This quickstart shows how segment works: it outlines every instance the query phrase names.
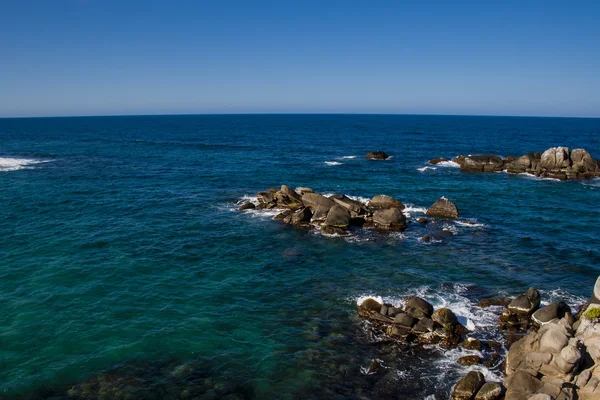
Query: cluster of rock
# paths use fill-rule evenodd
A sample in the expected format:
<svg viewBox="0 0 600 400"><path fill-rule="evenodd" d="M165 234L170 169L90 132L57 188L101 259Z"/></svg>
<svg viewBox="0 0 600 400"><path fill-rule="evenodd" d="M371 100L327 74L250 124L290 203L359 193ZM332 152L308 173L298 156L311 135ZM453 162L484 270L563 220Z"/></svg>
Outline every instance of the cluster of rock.
<svg viewBox="0 0 600 400"><path fill-rule="evenodd" d="M468 331L458 320L455 314L449 308L441 308L434 311L434 307L427 301L417 296L408 297L402 307L395 307L390 304L382 304L371 298L364 300L358 307L359 316L368 319L372 325L386 334L391 338L407 342L416 342L422 344L438 344L444 348L455 348L461 343L464 336Z"/></svg>
<svg viewBox="0 0 600 400"><path fill-rule="evenodd" d="M273 219L301 227L319 227L324 233L335 234L346 234L351 226L370 227L388 231L401 231L407 229L407 220L402 211L405 207L401 202L387 195L378 195L374 197L366 204L339 193L328 197L314 192L311 188L299 187L294 190L283 184L280 189L270 189L257 194L258 206L251 202L247 202L240 206L239 210L258 209L279 209L283 211ZM458 218L458 210L455 204L443 197L431 206L427 213L430 217ZM427 219L419 219L419 223L426 223Z"/></svg>
<svg viewBox="0 0 600 400"><path fill-rule="evenodd" d="M574 179L585 179L600 176L600 160L594 159L585 149L575 149L571 151L566 147L555 147L547 150L542 153L538 152L529 153L520 157L509 157L503 158L497 155L474 155L466 156L460 155L451 160L459 165L462 172L494 172L505 171L509 173L529 173L542 178L552 178L561 180ZM433 164L449 160L442 158L437 158L429 161Z"/></svg>
<svg viewBox="0 0 600 400"><path fill-rule="evenodd" d="M509 303L499 319L500 328L519 331L531 328L529 332L511 345L506 358L504 388L496 383L497 397L485 397L479 393L485 387L482 374L472 371L457 383L451 399L500 399L503 395L506 400L565 400L578 399L583 400L600 399L600 276L595 285L592 297L585 313L580 313L578 320L574 317L568 305L563 302L555 302L540 309L540 296L538 291L532 288Z"/></svg>

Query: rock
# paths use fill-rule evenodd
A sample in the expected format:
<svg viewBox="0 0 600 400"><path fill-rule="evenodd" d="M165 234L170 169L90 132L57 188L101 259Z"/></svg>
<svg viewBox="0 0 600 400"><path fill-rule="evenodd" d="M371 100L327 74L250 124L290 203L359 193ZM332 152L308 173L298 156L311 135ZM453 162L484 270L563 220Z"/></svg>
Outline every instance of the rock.
<svg viewBox="0 0 600 400"><path fill-rule="evenodd" d="M533 313L539 307L540 303L540 294L535 288L531 288L527 291L510 302L508 309L512 311L517 312L529 314Z"/></svg>
<svg viewBox="0 0 600 400"><path fill-rule="evenodd" d="M416 334L421 334L435 331L437 326L436 325L434 321L429 318L421 318L413 328L413 332Z"/></svg>
<svg viewBox="0 0 600 400"><path fill-rule="evenodd" d="M544 384L539 379L524 371L520 370L506 378L504 382L507 389L506 399L510 399L519 395L523 395L523 398L527 398L526 396L536 393Z"/></svg>
<svg viewBox="0 0 600 400"><path fill-rule="evenodd" d="M470 371L455 386L451 396L451 400L470 400L474 398L474 397L485 383L484 375L480 372Z"/></svg>
<svg viewBox="0 0 600 400"><path fill-rule="evenodd" d="M450 328L455 326L459 322L456 316L450 309L446 308L440 308L433 313L431 317L432 320L440 325L445 328Z"/></svg>
<svg viewBox="0 0 600 400"><path fill-rule="evenodd" d="M599 276L595 283L590 301L590 306L587 308L594 307L600 307L600 276Z"/></svg>
<svg viewBox="0 0 600 400"><path fill-rule="evenodd" d="M280 220L285 221L287 217L291 215L294 212L291 210L286 210L277 215L272 219L276 220Z"/></svg>
<svg viewBox="0 0 600 400"><path fill-rule="evenodd" d="M372 311L380 311L382 306L383 305L376 300L371 298L367 298L358 306L359 310Z"/></svg>
<svg viewBox="0 0 600 400"><path fill-rule="evenodd" d="M338 228L348 229L350 225L350 215L348 211L343 207L339 205L335 205L331 207L328 213L325 221L325 225Z"/></svg>
<svg viewBox="0 0 600 400"><path fill-rule="evenodd" d="M376 152L371 152L367 153L366 158L370 160L385 160L389 158L389 155L384 152L380 151L374 151Z"/></svg>
<svg viewBox="0 0 600 400"><path fill-rule="evenodd" d="M545 331L539 340L539 352L559 353L568 343L568 337L564 333L557 329L549 329Z"/></svg>
<svg viewBox="0 0 600 400"><path fill-rule="evenodd" d="M467 366L481 364L482 361L480 357L476 355L468 355L466 356L460 357L457 361L460 365Z"/></svg>
<svg viewBox="0 0 600 400"><path fill-rule="evenodd" d="M342 194L338 194L330 197L334 202L348 210L352 214L350 215L356 216L368 213L364 206L361 202L351 199L346 196Z"/></svg>
<svg viewBox="0 0 600 400"><path fill-rule="evenodd" d="M474 350L481 351L482 349L482 344L481 340L475 338L469 337L462 343L463 348L470 350Z"/></svg>
<svg viewBox="0 0 600 400"><path fill-rule="evenodd" d="M449 160L445 158L435 158L430 160L429 159L429 164L435 165L441 162L444 162Z"/></svg>
<svg viewBox="0 0 600 400"><path fill-rule="evenodd" d="M497 171L502 169L504 162L500 156L494 155L474 155L465 157L463 164L461 166L461 171L466 172L484 172Z"/></svg>
<svg viewBox="0 0 600 400"><path fill-rule="evenodd" d="M541 158L539 165L540 168L549 170L556 169L565 168L570 166L570 155L568 147L555 147L547 150L542 153Z"/></svg>
<svg viewBox="0 0 600 400"><path fill-rule="evenodd" d="M438 200L427 210L426 214L431 217L439 217L457 219L459 215L458 210L455 204L449 200L443 197Z"/></svg>
<svg viewBox="0 0 600 400"><path fill-rule="evenodd" d="M239 207L239 211L241 211L255 209L256 207L253 203L249 202L246 202Z"/></svg>
<svg viewBox="0 0 600 400"><path fill-rule="evenodd" d="M566 303L562 302L556 302L548 305L534 312L532 316L533 321L540 325L547 323L556 318L560 319L564 317L567 312L571 312L570 307Z"/></svg>
<svg viewBox="0 0 600 400"><path fill-rule="evenodd" d="M397 208L391 208L389 209L383 209L375 211L373 215L373 221L376 227L383 229L392 230L402 230L406 229L406 219L402 212Z"/></svg>
<svg viewBox="0 0 600 400"><path fill-rule="evenodd" d="M314 193L313 189L312 188L304 187L297 187L295 190L295 192L302 196L307 193Z"/></svg>
<svg viewBox="0 0 600 400"><path fill-rule="evenodd" d="M395 324L406 327L411 328L417 323L417 319L414 318L405 313L400 313L395 315L394 322Z"/></svg>
<svg viewBox="0 0 600 400"><path fill-rule="evenodd" d="M498 400L502 398L503 388L499 383L493 382L487 382L480 388L475 397L475 400Z"/></svg>
<svg viewBox="0 0 600 400"><path fill-rule="evenodd" d="M302 203L307 207L311 208L313 211L316 207L320 206L328 210L336 204L333 200L319 194L313 193L305 193L302 197Z"/></svg>
<svg viewBox="0 0 600 400"><path fill-rule="evenodd" d="M313 209L313 214L311 220L311 222L316 223L321 223L325 222L328 213L330 209L329 207L323 206L317 206L317 207Z"/></svg>
<svg viewBox="0 0 600 400"><path fill-rule="evenodd" d="M547 394L542 393L538 393L527 398L527 400L555 400L553 397Z"/></svg>
<svg viewBox="0 0 600 400"><path fill-rule="evenodd" d="M425 300L421 298L416 296L412 296L406 300L405 307L405 312L409 315L413 317L418 319L425 318L431 318L433 311L433 306Z"/></svg>
<svg viewBox="0 0 600 400"><path fill-rule="evenodd" d="M312 215L312 213L309 208L303 208L299 210L294 212L289 216L291 225L292 224L297 224L306 223L310 222Z"/></svg>
<svg viewBox="0 0 600 400"><path fill-rule="evenodd" d="M420 224L424 225L428 223L428 220L426 219L427 218L421 217L417 219L417 222Z"/></svg>
<svg viewBox="0 0 600 400"><path fill-rule="evenodd" d="M478 307L485 308L492 306L501 306L506 307L510 304L511 300L507 298L488 298L486 299L480 300L477 304Z"/></svg>
<svg viewBox="0 0 600 400"><path fill-rule="evenodd" d="M397 208L401 210L405 209L405 205L393 198L389 196L385 195L376 195L369 201L368 206L374 208Z"/></svg>

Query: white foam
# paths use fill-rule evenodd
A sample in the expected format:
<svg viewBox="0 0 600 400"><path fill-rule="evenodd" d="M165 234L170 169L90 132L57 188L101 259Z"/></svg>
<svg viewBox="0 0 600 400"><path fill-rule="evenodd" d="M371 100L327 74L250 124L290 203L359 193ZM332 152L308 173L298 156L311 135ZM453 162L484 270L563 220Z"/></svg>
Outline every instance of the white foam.
<svg viewBox="0 0 600 400"><path fill-rule="evenodd" d="M342 156L341 159L353 159L357 158L357 156Z"/></svg>
<svg viewBox="0 0 600 400"><path fill-rule="evenodd" d="M258 205L259 203L257 196L249 195L244 195L236 204L241 206L243 204L247 202L253 203L254 205Z"/></svg>
<svg viewBox="0 0 600 400"><path fill-rule="evenodd" d="M544 306L554 302L563 301L568 304L571 308L572 312L575 313L578 307L586 302L588 298L571 294L559 288L558 289L548 290L540 290L541 300L541 305Z"/></svg>
<svg viewBox="0 0 600 400"><path fill-rule="evenodd" d="M366 197L358 196L346 195L347 197L351 199L362 203L363 204L367 204L371 199Z"/></svg>
<svg viewBox="0 0 600 400"><path fill-rule="evenodd" d="M425 167L417 168L418 171L423 172L427 171L428 170L434 170L438 169L436 167L428 166L423 166Z"/></svg>
<svg viewBox="0 0 600 400"><path fill-rule="evenodd" d="M384 302L383 298L380 296L365 295L360 297L356 300L357 306L359 306L365 301L369 299L372 299L380 303L381 304L385 303Z"/></svg>
<svg viewBox="0 0 600 400"><path fill-rule="evenodd" d="M41 160L18 158L0 158L0 171L2 172L15 171L23 169L27 169L32 168L33 165L48 162L52 160Z"/></svg>
<svg viewBox="0 0 600 400"><path fill-rule="evenodd" d="M600 178L594 178L588 181L582 181L582 184L586 186L596 187L600 187Z"/></svg>
<svg viewBox="0 0 600 400"><path fill-rule="evenodd" d="M460 168L460 165L457 163L453 161L443 161L436 164L435 165L440 167L453 168Z"/></svg>
<svg viewBox="0 0 600 400"><path fill-rule="evenodd" d="M333 166L342 165L343 163L335 161L325 161L324 163L329 166Z"/></svg>
<svg viewBox="0 0 600 400"><path fill-rule="evenodd" d="M402 211L405 216L409 218L410 218L413 213L424 214L427 212L427 208L413 205L414 204L405 204L405 208Z"/></svg>
<svg viewBox="0 0 600 400"><path fill-rule="evenodd" d="M479 228L488 227L485 224L477 222L477 219L474 218L460 221L456 221L454 222L455 224L463 227L472 228Z"/></svg>

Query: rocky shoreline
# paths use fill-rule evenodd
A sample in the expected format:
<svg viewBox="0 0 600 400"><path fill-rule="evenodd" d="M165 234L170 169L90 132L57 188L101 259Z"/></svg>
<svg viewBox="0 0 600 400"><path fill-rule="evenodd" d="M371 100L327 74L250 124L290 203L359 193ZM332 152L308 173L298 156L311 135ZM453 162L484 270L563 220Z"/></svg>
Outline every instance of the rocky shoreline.
<svg viewBox="0 0 600 400"><path fill-rule="evenodd" d="M540 309L541 298L538 291L532 287L515 299L485 299L477 305L483 307L502 305L505 309L498 318L498 330L504 335L506 345L511 345L506 357L500 365L505 378L502 385L498 382L487 382L481 372L471 371L456 384L451 395L452 400L569 400L574 399L587 400L600 399L600 276L593 289L591 300L580 309L576 317L565 302L554 302ZM484 342L471 336L451 310L443 308L434 311L433 306L421 297L411 296L406 298L402 306L396 307L368 297L358 305L358 315L368 321L373 329L399 343L411 342L420 345L436 344L443 348L460 348L480 351L485 359L478 356L466 356L457 360L460 365L484 364L487 368L493 368L504 358L499 349L503 346L497 342Z"/></svg>
<svg viewBox="0 0 600 400"><path fill-rule="evenodd" d="M435 165L441 162L452 161L460 166L461 171L474 173L481 172L506 172L512 174L528 173L538 177L565 180L588 179L600 176L600 160L594 158L584 149L577 149L571 150L566 147L554 147L542 152L531 152L519 157L503 157L489 154L464 156L460 155L451 160L440 158L431 159L429 163Z"/></svg>

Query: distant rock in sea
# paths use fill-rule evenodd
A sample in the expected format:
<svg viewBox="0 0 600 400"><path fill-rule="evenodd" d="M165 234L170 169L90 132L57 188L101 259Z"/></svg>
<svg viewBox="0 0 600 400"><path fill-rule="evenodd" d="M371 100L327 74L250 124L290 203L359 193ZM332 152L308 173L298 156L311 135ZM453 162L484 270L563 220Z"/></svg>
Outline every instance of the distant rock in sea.
<svg viewBox="0 0 600 400"><path fill-rule="evenodd" d="M370 160L385 160L389 158L389 156L387 153L380 151L374 151L376 152L371 152L367 153L366 158Z"/></svg>
<svg viewBox="0 0 600 400"><path fill-rule="evenodd" d="M600 177L600 160L594 159L585 149L575 149L571 151L566 147L555 147L542 152L534 152L518 157L509 157L503 158L497 155L486 154L482 155L457 156L452 161L458 164L462 172L498 172L505 171L512 174L527 173L538 177L562 180L587 179L594 177ZM438 158L429 161L430 164L436 164L446 160Z"/></svg>

